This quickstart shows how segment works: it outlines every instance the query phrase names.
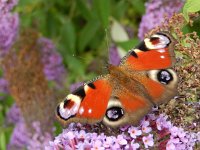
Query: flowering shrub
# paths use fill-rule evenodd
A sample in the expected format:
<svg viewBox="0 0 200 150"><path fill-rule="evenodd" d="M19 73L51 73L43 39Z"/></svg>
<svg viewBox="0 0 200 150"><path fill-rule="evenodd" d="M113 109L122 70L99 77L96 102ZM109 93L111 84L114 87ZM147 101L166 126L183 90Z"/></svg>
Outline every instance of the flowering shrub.
<svg viewBox="0 0 200 150"><path fill-rule="evenodd" d="M157 0L151 0L147 2L145 6L146 8L146 12L145 16L144 14L140 23L138 34L138 36L141 40L143 39L145 34L152 29L159 25L164 21L166 15L167 16L170 18L174 13L179 12L183 5L183 0L173 0L175 1L167 0L161 0L163 1Z"/></svg>
<svg viewBox="0 0 200 150"><path fill-rule="evenodd" d="M199 136L200 132L196 133L185 131L181 128L174 126L169 120L167 116L163 114L157 115L154 113L150 113L140 122L139 126L125 126L121 128L116 135L105 135L107 128L103 130L103 133L91 132L89 131L94 130L95 126L91 126L71 123L68 128L64 129L62 133L55 137L54 141L50 141L48 146L45 147L45 150L50 150L61 149L65 150L72 149L101 149L99 150L108 149L127 149L134 150L139 149L156 148L162 150L174 150L174 149L178 150L193 149L196 144L200 142Z"/></svg>
<svg viewBox="0 0 200 150"><path fill-rule="evenodd" d="M39 149L43 149L48 143L52 138L52 136L50 133L46 132L47 133L42 133L40 126L40 122L36 121L32 123L33 131L30 131L30 129L28 129L24 120L20 112L19 106L18 108L16 104L12 104L14 105L12 106L7 114L7 119L8 123L16 124L15 125L15 127L13 131L11 136L10 141L7 147L8 150L17 149L22 149L27 148L28 150Z"/></svg>
<svg viewBox="0 0 200 150"><path fill-rule="evenodd" d="M40 70L36 67L40 67L38 61L34 61L39 56L29 52L29 49L21 52L21 58L23 58L22 55L29 56L29 60L33 63L38 63L38 65L31 67L25 63L23 59L16 60L16 64L20 62L21 66L24 65L23 69L30 73L31 71L35 73L35 80L36 78L45 84L44 85L33 89L40 90L41 94L38 98L39 92L37 91L38 95L34 99L34 93L35 92L31 91L32 97L32 99L25 98L26 96L25 94L21 94L24 96L18 96L22 93L17 92L16 95L12 94L17 98L21 97L19 100L26 99L26 101L19 101L11 107L7 114L7 121L16 125L10 139L9 147L8 148L12 149L13 147L17 147L17 149L27 148L30 149L35 149L37 146L40 150L44 147L44 143L51 139L52 133L54 131L43 133L40 127L39 117L34 119L38 121L31 122L31 127L32 125L35 131L31 131L27 125L25 120L23 115L22 117L21 109L23 106L26 108L26 102L29 100L31 104L31 100L44 102L44 100L40 97L44 97L48 100L47 94L49 95L47 87L44 82L46 81L34 70ZM50 40L43 38L39 39L40 46L39 53L41 53L42 58L42 63L44 64L44 68L42 68L47 79L55 82L57 87L63 86L61 82L64 78L66 74L62 61L61 56L56 52L53 44ZM39 86L38 82L32 83L28 81L24 77L24 80L19 82L21 83L16 85L25 87L27 85L32 84L31 88L26 89L26 93L31 92L27 91L35 86ZM24 108L25 114L31 118L30 113ZM28 111L35 111L34 110L33 104L31 108L32 109L28 108ZM52 107L48 106L48 108L43 111L47 111ZM16 67L20 67L17 69L19 72L21 67L16 65ZM36 103L36 109L40 108ZM53 74L47 70L53 71ZM12 78L12 73L8 72L11 76ZM36 115L36 113L34 113L33 119ZM21 104L21 108L16 105L19 105ZM38 116L42 116L41 112ZM13 71L16 73L17 75L17 71ZM42 75L44 73L40 72ZM45 118L47 118L45 113ZM50 129L50 124L48 124ZM33 49L32 46L30 49Z"/></svg>
<svg viewBox="0 0 200 150"><path fill-rule="evenodd" d="M7 148L9 150L17 149L21 149L36 150L36 149L41 150L48 144L49 140L53 139L52 138L52 135L49 133L42 133L41 129L40 128L40 123L38 122L33 122L33 124L32 125L34 130L32 131L33 133L33 135L27 127L24 121L19 121L16 125L13 132L11 137L10 142Z"/></svg>

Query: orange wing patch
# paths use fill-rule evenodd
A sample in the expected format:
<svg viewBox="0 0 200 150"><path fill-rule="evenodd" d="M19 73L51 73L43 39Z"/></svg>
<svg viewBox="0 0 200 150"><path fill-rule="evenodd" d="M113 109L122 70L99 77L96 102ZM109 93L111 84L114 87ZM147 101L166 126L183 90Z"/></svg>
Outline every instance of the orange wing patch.
<svg viewBox="0 0 200 150"><path fill-rule="evenodd" d="M141 70L145 70L160 69L167 68L171 66L171 58L169 53L168 48L163 48L165 49L157 50L152 50L144 52L142 51L136 50L136 52L134 51L135 56L131 54L127 59L126 64L132 68L132 69L140 71ZM137 54L137 58L136 56Z"/></svg>
<svg viewBox="0 0 200 150"><path fill-rule="evenodd" d="M148 105L147 101L143 100L145 99L143 98L138 95L134 95L130 93L125 93L121 95L119 95L119 99L120 99L122 104L128 112L135 112L140 109L145 109L149 104Z"/></svg>
<svg viewBox="0 0 200 150"><path fill-rule="evenodd" d="M97 80L92 83L94 88L88 87L86 87L86 91L85 89L86 94L85 98L82 101L80 107L78 111L77 117L87 118L94 119L99 119L103 117L105 113L108 102L111 94L112 90L111 86L107 83L109 82L105 80ZM85 86L87 86L86 84Z"/></svg>

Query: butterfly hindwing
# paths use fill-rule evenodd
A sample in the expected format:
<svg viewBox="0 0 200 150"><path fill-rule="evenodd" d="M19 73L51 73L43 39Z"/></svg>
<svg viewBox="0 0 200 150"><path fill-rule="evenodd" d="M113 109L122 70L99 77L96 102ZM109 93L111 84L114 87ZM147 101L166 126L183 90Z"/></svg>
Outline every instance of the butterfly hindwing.
<svg viewBox="0 0 200 150"><path fill-rule="evenodd" d="M103 117L103 122L104 124L113 128L114 128L125 125L132 124L137 125L141 119L142 117L143 119L144 115L148 113L153 105L148 99L140 95L136 95L131 93L123 87L117 87L122 91L117 94L115 94L110 98L107 109L105 115L104 119Z"/></svg>

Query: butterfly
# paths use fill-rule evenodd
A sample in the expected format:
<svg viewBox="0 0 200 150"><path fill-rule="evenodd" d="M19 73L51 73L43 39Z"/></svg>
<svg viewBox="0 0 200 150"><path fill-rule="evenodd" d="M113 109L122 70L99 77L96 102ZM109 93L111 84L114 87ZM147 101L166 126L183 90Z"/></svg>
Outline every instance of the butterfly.
<svg viewBox="0 0 200 150"><path fill-rule="evenodd" d="M57 106L56 113L58 119L66 125L72 122L76 122L92 124L101 122L107 126L114 128L117 128L121 126L131 124L136 126L139 122L152 108L154 106L167 102L177 94L177 85L178 79L176 73L171 69L174 65L176 61L174 52L174 48L176 41L169 32L163 31L154 34L145 39L137 46L134 49L130 50L126 56L122 58L122 59L118 67L110 64L107 66L108 74L103 75L92 81L88 82L70 94Z"/></svg>

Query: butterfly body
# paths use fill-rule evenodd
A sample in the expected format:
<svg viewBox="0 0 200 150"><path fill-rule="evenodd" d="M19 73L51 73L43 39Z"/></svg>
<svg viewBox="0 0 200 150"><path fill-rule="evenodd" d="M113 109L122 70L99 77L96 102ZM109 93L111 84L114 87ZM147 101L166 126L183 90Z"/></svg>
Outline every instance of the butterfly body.
<svg viewBox="0 0 200 150"><path fill-rule="evenodd" d="M137 47L129 52L122 60L119 66L108 65L108 74L101 76L95 80L87 83L86 84L67 96L65 100L58 105L57 110L57 115L59 119L66 124L73 122L89 123L91 124L96 123L101 121L108 126L113 127L113 128L128 124L138 124L141 119L150 111L153 106L169 101L176 94L177 78L176 73L171 68L175 61L173 49L175 42L170 34L163 32L155 34L141 42Z"/></svg>

